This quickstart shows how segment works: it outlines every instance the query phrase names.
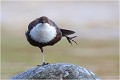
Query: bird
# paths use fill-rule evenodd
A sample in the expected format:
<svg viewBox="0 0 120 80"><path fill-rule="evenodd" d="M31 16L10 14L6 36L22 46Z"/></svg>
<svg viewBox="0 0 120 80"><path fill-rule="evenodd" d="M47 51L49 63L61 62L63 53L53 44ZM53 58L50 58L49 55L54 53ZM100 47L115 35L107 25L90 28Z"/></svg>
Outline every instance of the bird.
<svg viewBox="0 0 120 80"><path fill-rule="evenodd" d="M77 44L75 40L73 39L78 36L69 37L68 35L74 34L75 32L75 31L64 29L58 27L52 20L45 16L40 16L42 17L37 18L31 22L29 23L28 28L28 29L25 34L28 42L33 46L38 47L39 47L40 51L41 49L42 55L42 65L45 65L50 63L46 63L44 59L44 52L43 48L47 46L52 46L58 42L63 38L61 37L66 37L66 38L71 45L72 45L72 41L76 43Z"/></svg>

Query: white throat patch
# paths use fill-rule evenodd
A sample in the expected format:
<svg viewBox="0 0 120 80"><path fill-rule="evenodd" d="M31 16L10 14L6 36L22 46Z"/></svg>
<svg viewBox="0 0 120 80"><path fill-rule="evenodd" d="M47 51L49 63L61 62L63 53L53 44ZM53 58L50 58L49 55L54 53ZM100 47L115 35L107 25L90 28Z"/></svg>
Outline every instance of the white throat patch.
<svg viewBox="0 0 120 80"><path fill-rule="evenodd" d="M42 43L46 43L50 41L55 38L57 33L55 27L51 26L47 23L41 24L43 23L40 23L38 24L31 30L29 34L33 40L35 40L37 42Z"/></svg>

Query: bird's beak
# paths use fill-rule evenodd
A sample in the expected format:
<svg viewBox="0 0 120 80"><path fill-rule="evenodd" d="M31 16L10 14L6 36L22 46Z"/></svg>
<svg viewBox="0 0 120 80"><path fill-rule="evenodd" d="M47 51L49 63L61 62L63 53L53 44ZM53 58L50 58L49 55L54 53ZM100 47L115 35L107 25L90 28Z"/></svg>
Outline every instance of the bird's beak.
<svg viewBox="0 0 120 80"><path fill-rule="evenodd" d="M44 20L40 23L46 23L46 21Z"/></svg>

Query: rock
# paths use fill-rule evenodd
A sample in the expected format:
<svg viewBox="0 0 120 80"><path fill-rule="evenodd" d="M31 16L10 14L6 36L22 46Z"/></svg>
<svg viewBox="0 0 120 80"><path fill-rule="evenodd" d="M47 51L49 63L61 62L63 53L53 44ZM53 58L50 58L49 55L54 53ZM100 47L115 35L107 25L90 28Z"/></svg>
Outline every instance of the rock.
<svg viewBox="0 0 120 80"><path fill-rule="evenodd" d="M55 63L57 64L53 64L43 65L37 66L34 68L21 73L16 75L11 78L11 80L18 79L72 79L87 80L100 80L94 73L82 67L72 64L60 63Z"/></svg>

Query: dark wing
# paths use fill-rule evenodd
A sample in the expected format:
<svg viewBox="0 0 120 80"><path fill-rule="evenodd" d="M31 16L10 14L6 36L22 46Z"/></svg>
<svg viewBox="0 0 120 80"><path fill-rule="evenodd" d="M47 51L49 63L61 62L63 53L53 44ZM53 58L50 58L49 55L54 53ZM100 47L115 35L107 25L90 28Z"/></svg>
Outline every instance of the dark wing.
<svg viewBox="0 0 120 80"><path fill-rule="evenodd" d="M38 17L37 19L36 19L29 24L28 26L28 30L30 30L35 26L37 26L35 25L39 23Z"/></svg>
<svg viewBox="0 0 120 80"><path fill-rule="evenodd" d="M50 21L50 25L57 27L57 26L53 21L49 19Z"/></svg>
<svg viewBox="0 0 120 80"><path fill-rule="evenodd" d="M74 34L75 32L70 30L62 29L60 29L62 33L62 36Z"/></svg>
<svg viewBox="0 0 120 80"><path fill-rule="evenodd" d="M33 21L28 25L28 32L27 30L25 34L28 41L30 41L30 37L29 34L31 29L35 26L36 26L37 22L38 24L38 19L37 19Z"/></svg>

